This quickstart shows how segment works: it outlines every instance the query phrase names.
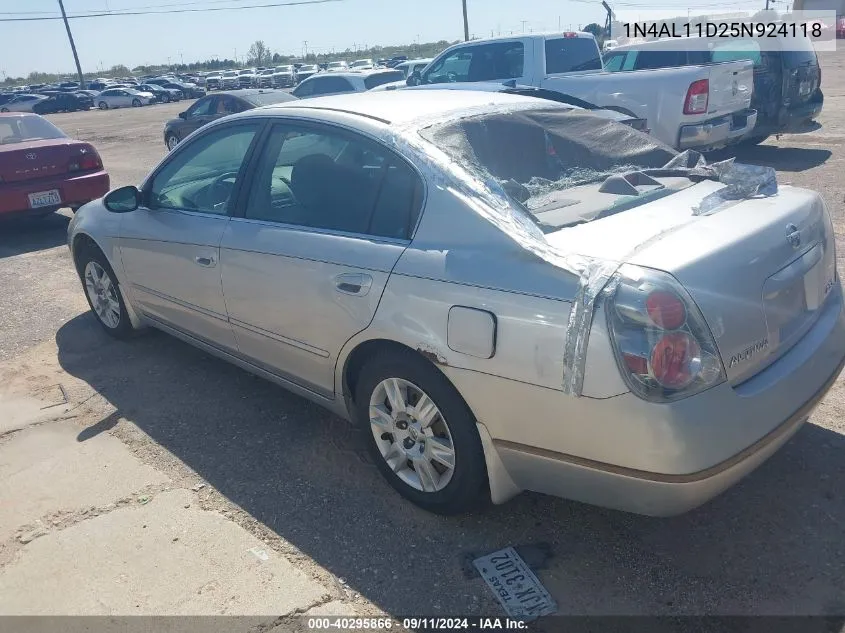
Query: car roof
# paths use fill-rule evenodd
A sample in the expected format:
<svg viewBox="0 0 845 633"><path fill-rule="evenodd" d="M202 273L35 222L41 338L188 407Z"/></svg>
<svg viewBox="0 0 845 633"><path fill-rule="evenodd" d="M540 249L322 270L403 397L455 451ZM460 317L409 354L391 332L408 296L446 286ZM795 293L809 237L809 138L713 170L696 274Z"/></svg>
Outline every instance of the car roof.
<svg viewBox="0 0 845 633"><path fill-rule="evenodd" d="M594 35L588 32L580 31L549 31L529 34L524 34L504 35L461 42L453 46L481 44L489 42L508 40L515 40L525 38L562 39L567 36L570 37L595 39Z"/></svg>
<svg viewBox="0 0 845 633"><path fill-rule="evenodd" d="M433 90L424 98L420 98L419 92L398 90L394 91L348 93L271 105L260 110L264 112L275 110L279 112L293 108L305 110L333 110L379 120L387 124L404 124L440 116L453 112L462 112L486 106L502 106L532 103L539 103L537 99L509 94L458 90Z"/></svg>

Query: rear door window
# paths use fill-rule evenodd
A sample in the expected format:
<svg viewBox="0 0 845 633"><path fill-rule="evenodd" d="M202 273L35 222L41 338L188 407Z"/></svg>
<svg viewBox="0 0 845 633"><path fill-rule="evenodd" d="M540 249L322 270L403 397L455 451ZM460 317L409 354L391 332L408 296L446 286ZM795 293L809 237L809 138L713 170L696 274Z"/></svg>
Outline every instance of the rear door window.
<svg viewBox="0 0 845 633"><path fill-rule="evenodd" d="M638 52L635 65L635 70L652 69L656 69L682 66L686 65L686 55L685 51L679 50L642 50Z"/></svg>
<svg viewBox="0 0 845 633"><path fill-rule="evenodd" d="M520 41L506 41L460 48L437 61L425 75L424 82L429 83L496 81L523 77L524 73L524 44Z"/></svg>
<svg viewBox="0 0 845 633"><path fill-rule="evenodd" d="M602 61L596 41L592 38L580 37L564 38L550 39L545 41L546 69L547 74L572 72L602 69Z"/></svg>

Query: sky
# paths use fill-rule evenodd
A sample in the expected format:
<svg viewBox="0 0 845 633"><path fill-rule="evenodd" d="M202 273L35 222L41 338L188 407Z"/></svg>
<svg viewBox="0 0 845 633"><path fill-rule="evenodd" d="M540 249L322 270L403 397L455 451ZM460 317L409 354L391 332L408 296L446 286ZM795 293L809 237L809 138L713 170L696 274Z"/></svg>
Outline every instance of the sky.
<svg viewBox="0 0 845 633"><path fill-rule="evenodd" d="M119 63L131 68L143 64L185 63L213 58L244 58L253 41L262 40L275 53L301 55L304 51L322 53L368 46L456 40L463 38L462 0L341 0L324 4L248 9L243 7L287 0L63 0L67 14L141 9L146 10L202 9L189 13L96 17L70 20L83 72L98 72ZM32 71L71 73L75 67L62 20L3 22L10 18L59 16L57 0L0 0L0 79L9 76L25 76ZM479 37L503 34L576 28L594 22L604 25L605 13L599 0L467 0L470 34ZM622 19L635 19L638 8L666 10L668 16L686 13L690 0L623 0L608 2ZM763 0L698 0L695 5L721 10L762 8ZM210 11L206 9L235 6L238 10Z"/></svg>

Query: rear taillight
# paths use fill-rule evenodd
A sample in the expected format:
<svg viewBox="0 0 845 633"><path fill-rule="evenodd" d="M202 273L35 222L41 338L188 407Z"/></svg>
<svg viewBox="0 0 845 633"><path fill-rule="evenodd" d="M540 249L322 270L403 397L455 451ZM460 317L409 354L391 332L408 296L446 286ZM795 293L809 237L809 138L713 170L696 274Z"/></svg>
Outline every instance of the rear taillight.
<svg viewBox="0 0 845 633"><path fill-rule="evenodd" d="M68 171L72 172L79 171L88 171L102 168L102 162L97 152L92 148L81 149L78 156L71 160L68 167Z"/></svg>
<svg viewBox="0 0 845 633"><path fill-rule="evenodd" d="M666 402L684 398L709 388L725 380L725 371L711 332L698 308L686 290L670 275L663 272L624 264L609 287L616 287L606 303L606 313L613 346L620 370L626 382L635 394L649 401Z"/></svg>
<svg viewBox="0 0 845 633"><path fill-rule="evenodd" d="M684 104L683 113L689 115L706 113L708 108L709 94L709 82L706 78L694 82L689 86Z"/></svg>

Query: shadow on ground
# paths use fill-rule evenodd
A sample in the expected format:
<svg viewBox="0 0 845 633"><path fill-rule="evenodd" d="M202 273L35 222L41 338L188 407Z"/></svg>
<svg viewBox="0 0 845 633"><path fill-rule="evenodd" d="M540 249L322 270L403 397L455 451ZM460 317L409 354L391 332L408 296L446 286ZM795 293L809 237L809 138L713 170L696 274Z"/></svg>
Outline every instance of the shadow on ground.
<svg viewBox="0 0 845 633"><path fill-rule="evenodd" d="M108 429L123 415L238 505L360 593L393 614L498 613L489 590L467 568L470 557L510 545L545 544L553 554L540 576L564 613L587 614L718 614L793 613L845 614L845 541L842 537L845 520L845 437L809 424L784 449L749 478L703 508L674 519L651 519L527 493L507 504L464 517L443 518L422 512L395 495L366 458L362 435L322 409L163 334L153 332L125 344L108 339L88 313L67 322L57 333L60 363L67 372L88 382L117 408L117 413L79 433L79 442Z"/></svg>
<svg viewBox="0 0 845 633"><path fill-rule="evenodd" d="M67 240L67 229L70 217L62 214L55 213L40 217L23 217L0 221L0 259L30 252L34 252L48 249L65 244Z"/></svg>
<svg viewBox="0 0 845 633"><path fill-rule="evenodd" d="M736 157L738 162L768 166L782 172L802 172L821 165L831 157L832 152L826 149L795 147L787 147L780 145L766 144L748 146L744 145L735 146L714 152L707 157L710 162Z"/></svg>

